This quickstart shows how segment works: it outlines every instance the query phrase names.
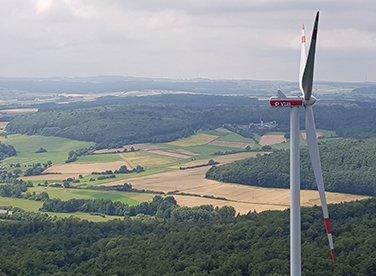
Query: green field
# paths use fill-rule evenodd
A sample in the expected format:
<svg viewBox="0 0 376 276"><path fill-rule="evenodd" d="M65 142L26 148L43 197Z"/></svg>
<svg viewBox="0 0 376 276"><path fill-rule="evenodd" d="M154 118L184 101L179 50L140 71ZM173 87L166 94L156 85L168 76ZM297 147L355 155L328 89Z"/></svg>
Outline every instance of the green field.
<svg viewBox="0 0 376 276"><path fill-rule="evenodd" d="M42 202L38 201L24 199L5 197L0 197L0 206L7 206L18 207L18 208L32 212L38 212L39 208L42 206Z"/></svg>
<svg viewBox="0 0 376 276"><path fill-rule="evenodd" d="M218 136L204 133L197 133L197 134L171 142L168 143L175 146L183 147L187 147L201 145L209 143L214 140L218 138Z"/></svg>
<svg viewBox="0 0 376 276"><path fill-rule="evenodd" d="M64 163L68 156L69 151L93 145L93 143L78 141L62 138L46 136L38 136L16 135L8 135L7 137L1 136L0 141L2 143L14 146L17 152L17 155L0 161L0 164L7 166L12 163L19 163L24 166L39 162L43 163L51 160L55 164ZM44 153L35 153L41 147L45 148L48 151Z"/></svg>
<svg viewBox="0 0 376 276"><path fill-rule="evenodd" d="M213 154L220 151L228 151L235 150L239 150L239 148L234 148L217 146L213 145L197 145L199 146L186 147L185 149L194 153L196 153L203 156L201 156L200 157L202 158L207 157L211 155L215 155Z"/></svg>
<svg viewBox="0 0 376 276"><path fill-rule="evenodd" d="M117 174L116 178L97 180L97 176L87 174L87 171L81 171L82 165L75 170L70 169L77 177L80 173L85 176L75 186L85 187L117 181L126 181L129 179L136 178L178 169L182 165L193 160L207 159L215 158L214 153L241 149L225 145L212 145L211 142L215 140L226 142L254 143L253 139L245 138L238 134L227 131L211 130L213 131L201 131L189 137L167 143L153 144L151 146L163 151L153 152L142 150L133 152L101 154L88 155L80 156L77 161L68 165L100 163L102 164L98 166L102 172L106 166L102 163L120 162L129 168L133 168L140 164L146 171L139 173L121 174ZM42 163L50 160L55 164L64 164L69 152L69 151L93 145L92 143L77 141L55 137L16 135L10 135L6 138L1 136L0 141L14 146L17 151L17 156L5 159L0 164L8 166L12 163L20 163L22 171L26 169L29 164L40 162ZM50 183L58 181L53 179L54 175L42 177ZM32 177L30 178L35 184L45 182L36 176L34 181ZM46 148L47 153L36 153L34 152L41 147ZM110 169L114 170L114 164L112 164ZM76 196L84 196L80 190L81 195L73 195ZM64 168L60 170L64 173ZM89 180L94 178L94 182Z"/></svg>
<svg viewBox="0 0 376 276"><path fill-rule="evenodd" d="M112 154L113 153L109 154L97 154L80 156L76 162L74 163L81 163L79 164L90 163L99 163L108 162L121 161L125 159L121 158L120 154L116 153Z"/></svg>
<svg viewBox="0 0 376 276"><path fill-rule="evenodd" d="M58 213L42 212L38 210L42 206L42 202L38 201L29 200L25 199L13 198L0 197L0 206L5 207L15 207L31 212L38 212L50 215L50 216L55 217L61 218L74 217L87 220L96 222L112 220L112 219L123 218L118 216L105 216L93 215L86 213L79 212L75 213Z"/></svg>
<svg viewBox="0 0 376 276"><path fill-rule="evenodd" d="M46 192L48 193L50 198L57 198L63 200L67 200L75 198L78 199L102 199L114 201L118 201L132 206L137 205L142 201L147 201L152 198L152 194L136 193L125 192L113 191L93 190L83 189L67 189L52 187L33 187L28 189L28 191L37 193Z"/></svg>
<svg viewBox="0 0 376 276"><path fill-rule="evenodd" d="M141 202L150 201L154 195L145 193L136 193L112 191L93 190L83 189L67 189L52 187L38 187L30 187L27 192L34 192L36 193L47 192L50 198L57 198L65 201L71 199L101 199L115 201L119 201L125 204L132 206L138 205ZM52 213L39 211L43 203L40 201L29 200L25 199L15 198L0 197L0 207L16 207L31 212L36 212L45 213L51 216L55 216L61 218L70 217L70 216L93 221L106 221L111 219L122 218L118 216L105 216L93 215L86 213L76 212L78 213Z"/></svg>
<svg viewBox="0 0 376 276"><path fill-rule="evenodd" d="M137 151L135 152L127 153L123 153L119 155L131 166L129 167L135 167L138 165L140 165L147 169L147 168L151 168L165 165L174 164L182 159L179 158L171 157L153 153L142 151Z"/></svg>
<svg viewBox="0 0 376 276"><path fill-rule="evenodd" d="M189 160L187 160L187 161L163 166L159 166L152 168L149 169L140 173L120 174L116 174L116 178L100 180L89 181L91 177L92 178L96 176L90 175L86 176L81 179L79 184L75 184L76 186L81 187L87 187L94 186L102 184L110 183L116 181L122 182L120 181L128 182L129 179L140 178L138 177L143 177L160 173L176 170L183 164L189 162ZM36 181L33 183L42 183L45 181ZM50 183L57 182L55 181L47 181Z"/></svg>
<svg viewBox="0 0 376 276"><path fill-rule="evenodd" d="M214 152L225 151L239 150L239 148L220 146L210 144L213 140L232 142L250 143L254 144L254 140L240 136L239 134L228 132L222 132L214 130L212 131L203 131L189 137L167 143L153 144L158 149L179 153L182 150L192 154L192 156L187 155L186 158L179 158L163 155L142 150L134 152L105 154L85 156L80 157L77 163L84 163L107 162L115 161L124 160L127 166L131 168L140 165L146 168L144 172L137 174L126 174L118 175L115 179L111 179L90 181L88 180L94 176L85 176L81 181L79 186L90 186L117 181L141 177L177 169L182 165L193 160L197 160L211 158L215 158Z"/></svg>
<svg viewBox="0 0 376 276"><path fill-rule="evenodd" d="M254 140L249 138L244 137L236 133L227 133L229 134L224 133L222 133L226 135L224 135L219 138L218 141L238 142L250 143L254 143Z"/></svg>

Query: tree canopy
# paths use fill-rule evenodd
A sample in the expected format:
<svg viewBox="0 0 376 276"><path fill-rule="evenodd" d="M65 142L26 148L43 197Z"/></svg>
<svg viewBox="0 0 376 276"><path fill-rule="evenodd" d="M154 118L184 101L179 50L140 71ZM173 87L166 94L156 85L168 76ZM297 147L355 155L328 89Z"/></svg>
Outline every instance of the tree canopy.
<svg viewBox="0 0 376 276"><path fill-rule="evenodd" d="M323 175L326 189L328 191L367 195L376 196L376 139L357 140L345 139L336 139L328 142L321 142L319 146L323 171ZM270 154L231 163L211 168L207 173L205 177L221 181L230 182L265 187L289 188L289 151L285 150L281 150ZM311 165L307 148L301 149L301 187L304 189L316 189L316 185Z"/></svg>
<svg viewBox="0 0 376 276"><path fill-rule="evenodd" d="M0 271L6 275L31 274L37 275L58 273L67 274L104 275L112 274L131 275L186 275L190 274L203 275L211 274L218 275L287 275L289 271L289 212L271 211L258 214L253 213L228 220L203 221L199 220L191 220L192 216L180 215L165 219L144 217L96 223L74 219L54 219L41 215L24 213L14 210L13 215L9 217L4 216L0 226ZM329 251L322 219L321 208L302 208L302 267L304 275L374 275L376 271L376 199L329 206L333 220L334 240L338 255L337 263L333 265L329 258ZM210 207L203 209L209 214L214 211ZM188 213L195 214L194 207Z"/></svg>

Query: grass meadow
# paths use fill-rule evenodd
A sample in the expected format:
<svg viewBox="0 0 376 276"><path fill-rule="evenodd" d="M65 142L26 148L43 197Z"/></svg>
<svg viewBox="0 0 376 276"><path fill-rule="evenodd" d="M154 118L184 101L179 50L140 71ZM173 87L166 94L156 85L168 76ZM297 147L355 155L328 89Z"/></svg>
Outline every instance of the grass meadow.
<svg viewBox="0 0 376 276"><path fill-rule="evenodd" d="M51 160L55 164L59 164L64 163L67 158L70 151L93 145L93 143L81 141L79 141L63 138L47 136L34 136L20 135L16 135L0 136L0 142L14 146L17 152L17 155L0 161L0 164L8 166L12 163L19 163L24 166L27 166L39 162L43 163ZM44 153L36 153L37 150L42 147L48 151Z"/></svg>

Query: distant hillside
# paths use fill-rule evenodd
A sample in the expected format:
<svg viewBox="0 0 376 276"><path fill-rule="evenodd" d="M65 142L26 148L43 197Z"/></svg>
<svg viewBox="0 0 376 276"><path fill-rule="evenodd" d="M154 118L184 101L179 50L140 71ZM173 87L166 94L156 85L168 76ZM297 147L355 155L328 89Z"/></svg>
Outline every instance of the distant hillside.
<svg viewBox="0 0 376 276"><path fill-rule="evenodd" d="M282 89L286 94L295 93L299 93L297 83L289 81L275 81L210 79L201 78L191 79L179 79L140 77L114 76L94 76L92 77L66 77L44 78L0 78L0 90L2 94L11 92L10 97L15 92L29 95L35 93L39 95L55 93L77 93L88 94L110 92L121 92L151 90L180 91L192 92L195 93L237 95L250 95L263 97L274 95L278 89ZM316 88L323 92L328 91L334 91L340 89L353 89L365 85L361 83L339 82L316 82Z"/></svg>
<svg viewBox="0 0 376 276"><path fill-rule="evenodd" d="M115 147L133 143L154 142L165 142L188 136L201 129L215 129L226 123L248 124L251 120L258 122L261 116L266 121L272 120L272 115L279 114L279 118L288 117L287 113L278 110L271 114L268 106L260 107L260 101L246 97L234 97L199 95L171 95L167 96L134 97L128 98L104 98L94 102L66 105L43 105L40 112L16 117L5 127L8 133L36 134L62 137L96 142L98 148ZM282 123L280 127L287 128L287 124Z"/></svg>
<svg viewBox="0 0 376 276"><path fill-rule="evenodd" d="M116 76L97 76L95 77L78 77L70 78L66 77L48 78L0 78L0 90L37 93L81 93L85 94L90 93L120 92L150 90L183 91L198 93L219 94L235 94L262 95L274 93L282 85L287 88L287 87L296 89L297 85L293 82L273 81L241 80L215 80L199 78L195 79L177 79L136 77Z"/></svg>
<svg viewBox="0 0 376 276"><path fill-rule="evenodd" d="M320 143L320 151L323 168L324 181L327 191L376 196L376 139L364 140L343 140L337 139L330 142L326 142ZM207 172L206 177L212 179L227 182L231 182L256 186L266 187L289 188L289 151L278 151L269 155L261 156L257 158L239 161L212 168ZM308 155L308 151L305 147L301 153L301 185L303 189L317 189Z"/></svg>
<svg viewBox="0 0 376 276"><path fill-rule="evenodd" d="M376 85L370 85L372 86L368 86L356 88L352 90L352 94L353 93L361 95L376 95Z"/></svg>
<svg viewBox="0 0 376 276"><path fill-rule="evenodd" d="M104 97L92 102L83 102L68 104L44 104L39 106L39 112L16 117L6 127L7 133L35 134L56 136L80 140L96 142L98 147L116 147L131 143L154 142L165 142L190 135L200 129L214 129L225 124L239 124L246 125L252 122L267 121L277 121L277 128L272 131L288 131L289 125L289 110L270 108L267 101L261 101L254 98L235 96L192 95L165 95L141 97ZM318 128L333 130L340 136L358 138L376 137L376 109L374 105L360 106L354 101L348 106L327 104L326 106L318 104L315 108L316 119ZM304 126L304 114L302 109L301 116L301 122Z"/></svg>
<svg viewBox="0 0 376 276"><path fill-rule="evenodd" d="M96 223L74 219L49 219L44 216L16 212L12 219L2 220L0 224L0 273L7 275L47 275L52 274L99 275L289 275L289 212L266 212L233 218L226 221L212 221L215 210L207 206L202 207L173 209L171 219L157 219L150 217L144 217ZM337 252L337 262L333 265L329 258L329 249L322 220L322 213L319 207L302 209L302 275L376 275L376 199L362 201L328 206L333 220L334 242Z"/></svg>

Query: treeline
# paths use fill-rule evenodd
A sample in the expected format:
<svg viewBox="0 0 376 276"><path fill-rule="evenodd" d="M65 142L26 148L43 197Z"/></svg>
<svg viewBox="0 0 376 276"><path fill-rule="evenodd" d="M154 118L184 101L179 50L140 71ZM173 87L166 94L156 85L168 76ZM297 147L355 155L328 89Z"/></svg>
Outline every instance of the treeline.
<svg viewBox="0 0 376 276"><path fill-rule="evenodd" d="M34 163L30 166L32 167L27 168L24 175L26 176L41 175L45 169L46 170L48 167L52 166L52 161L48 160L47 162L43 163L37 162L39 163Z"/></svg>
<svg viewBox="0 0 376 276"><path fill-rule="evenodd" d="M2 160L9 157L14 156L17 154L16 151L16 149L11 145L4 144L0 142L0 160Z"/></svg>
<svg viewBox="0 0 376 276"><path fill-rule="evenodd" d="M72 199L65 201L58 199L51 199L44 202L41 210L48 212L61 212L66 213L79 212L94 213L107 215L128 216L134 216L140 214L149 215L153 216L157 214L162 217L167 216L165 213L169 213L173 207L178 205L173 197L167 197L155 196L151 202L144 202L136 206L130 206L119 201L115 201L100 199Z"/></svg>
<svg viewBox="0 0 376 276"><path fill-rule="evenodd" d="M337 139L329 142L321 142L319 146L323 171L325 186L327 191L376 196L376 139L357 140L343 139ZM270 154L231 163L212 168L207 172L206 177L212 179L226 182L230 182L263 187L289 188L289 151L281 150ZM317 189L307 149L303 148L301 151L301 187L304 189Z"/></svg>
<svg viewBox="0 0 376 276"><path fill-rule="evenodd" d="M219 208L215 208L211 206L207 205L191 208L179 207L175 199L171 196L164 197L156 195L151 202L143 202L135 206L130 206L121 202L101 199L71 199L67 201L63 201L59 199L49 199L44 201L40 211L51 212L61 212L66 213L81 212L106 215L127 216L145 215L154 216L160 218L171 219L175 221L182 221L209 222L229 220L233 219L235 216L235 208L226 206Z"/></svg>
<svg viewBox="0 0 376 276"><path fill-rule="evenodd" d="M29 187L32 187L32 184L28 182L25 182L21 180L17 182L0 184L0 196L2 197L15 198L20 198L38 201L45 201L49 199L49 195L45 192L39 193L31 192L33 193L27 192L27 191Z"/></svg>
<svg viewBox="0 0 376 276"><path fill-rule="evenodd" d="M0 196L5 197L13 197L18 198L23 197L28 188L32 186L31 182L26 182L21 179L18 178L19 174L13 172L9 172L5 170L0 170Z"/></svg>
<svg viewBox="0 0 376 276"><path fill-rule="evenodd" d="M65 163L69 163L73 162L77 160L79 156L86 155L92 153L94 151L94 147L88 147L86 148L82 148L75 150L73 150L68 153L68 157Z"/></svg>
<svg viewBox="0 0 376 276"><path fill-rule="evenodd" d="M136 173L140 173L144 171L144 169L141 165L137 165L137 166L131 169L127 169L129 168L125 165L121 165L120 168L113 171L111 170L107 170L99 172L96 171L92 172L92 175L104 175L121 174Z"/></svg>
<svg viewBox="0 0 376 276"><path fill-rule="evenodd" d="M23 197L23 195L27 190L30 185L30 184L23 182L19 182L21 183L4 184L0 184L0 196L5 197L13 197L18 198Z"/></svg>
<svg viewBox="0 0 376 276"><path fill-rule="evenodd" d="M74 219L50 219L46 216L13 211L13 216L2 215L4 219L0 225L0 272L6 275L76 274L93 275L227 275L289 275L289 211L280 212L271 211L258 214L254 213L228 220L207 223L200 221L177 221L172 219L128 218L100 223L96 223ZM303 275L376 275L376 234L374 230L376 223L376 198L363 201L328 206L333 220L334 241L338 255L337 262L333 265L329 259L328 246L322 221L322 213L319 207L302 209L302 263Z"/></svg>

